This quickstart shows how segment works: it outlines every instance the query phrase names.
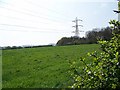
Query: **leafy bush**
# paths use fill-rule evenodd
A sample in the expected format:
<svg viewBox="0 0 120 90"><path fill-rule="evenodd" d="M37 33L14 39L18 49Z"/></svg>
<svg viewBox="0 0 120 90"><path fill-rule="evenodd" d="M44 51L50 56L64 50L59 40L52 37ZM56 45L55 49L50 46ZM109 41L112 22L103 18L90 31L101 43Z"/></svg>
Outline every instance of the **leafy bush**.
<svg viewBox="0 0 120 90"><path fill-rule="evenodd" d="M110 41L108 41L102 40L98 41L101 46L101 48L103 52L99 54L96 51L92 53L88 53L88 57L89 56L93 58L93 62L91 64L87 64L84 57L79 60L82 61L84 65L84 66L81 70L80 67L75 65L74 63L72 64L71 65L73 72L73 78L74 82L73 83L70 87L71 88L88 88L105 89L112 88L116 89L120 88L120 26L120 22L118 21L112 20L109 22L112 26L113 30L113 36Z"/></svg>

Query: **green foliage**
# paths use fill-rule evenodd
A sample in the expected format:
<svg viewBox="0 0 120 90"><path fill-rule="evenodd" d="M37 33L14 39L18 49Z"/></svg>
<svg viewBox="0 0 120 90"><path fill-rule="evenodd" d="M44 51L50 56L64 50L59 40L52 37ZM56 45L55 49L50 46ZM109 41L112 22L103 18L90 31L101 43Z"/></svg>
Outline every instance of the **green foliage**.
<svg viewBox="0 0 120 90"><path fill-rule="evenodd" d="M74 70L73 77L74 82L72 86L69 87L76 88L94 88L98 89L102 88L105 89L110 88L119 89L120 87L120 32L119 25L120 27L120 22L113 20L111 20L110 23L113 27L113 36L111 40L109 41L104 41L100 40L99 43L103 52L99 54L96 51L92 53L88 53L88 57L89 56L93 58L93 62L89 64L86 63L86 59L85 58L81 58L80 61L82 61L84 65L84 66L80 71L79 69L79 65L78 67L73 64L70 65L75 68L74 69L72 68L73 72Z"/></svg>
<svg viewBox="0 0 120 90"><path fill-rule="evenodd" d="M59 46L68 45L72 45L87 44L93 44L97 43L97 40L100 39L106 40L110 40L112 36L112 31L111 27L108 27L104 28L94 28L92 31L88 31L86 32L86 36L81 38L79 37L64 37L59 40L56 45Z"/></svg>
<svg viewBox="0 0 120 90"><path fill-rule="evenodd" d="M118 3L118 10L120 10L120 0Z"/></svg>
<svg viewBox="0 0 120 90"><path fill-rule="evenodd" d="M3 50L2 63L2 85L3 88L43 88L62 88L67 87L70 79L70 74L67 74L67 72L70 68L69 65L68 60L73 59L71 60L76 60L78 59L80 55L84 57L86 57L86 52L91 52L95 50L99 50L99 45L93 44L91 45L83 45L67 46L63 46L47 47L29 48L17 49ZM82 68L82 63L81 66Z"/></svg>
<svg viewBox="0 0 120 90"><path fill-rule="evenodd" d="M102 29L98 28L94 28L92 31L88 31L86 34L86 37L88 41L88 43L97 43L98 39L106 40L110 40L112 37L112 28L111 27L108 27L104 28L100 28Z"/></svg>

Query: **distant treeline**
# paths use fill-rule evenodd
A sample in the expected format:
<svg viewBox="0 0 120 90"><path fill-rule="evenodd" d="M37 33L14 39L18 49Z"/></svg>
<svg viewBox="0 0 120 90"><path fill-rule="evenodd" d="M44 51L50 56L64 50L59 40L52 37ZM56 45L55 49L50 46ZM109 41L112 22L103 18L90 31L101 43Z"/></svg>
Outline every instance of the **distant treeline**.
<svg viewBox="0 0 120 90"><path fill-rule="evenodd" d="M36 46L8 46L0 48L3 50L13 49L17 49L28 48L32 48L45 47L52 47L54 45L40 45Z"/></svg>
<svg viewBox="0 0 120 90"><path fill-rule="evenodd" d="M112 29L109 27L105 27L107 28L101 28L103 29L97 28L96 28L91 31L86 32L86 36L81 38L79 37L64 37L58 41L56 45L58 46L67 45L72 45L87 44L92 44L97 43L97 41L101 39L104 40L110 40L112 36Z"/></svg>
<svg viewBox="0 0 120 90"><path fill-rule="evenodd" d="M91 31L86 32L86 33L85 37L79 38L81 37L64 37L59 40L56 44L57 46L72 45L87 44L93 44L97 43L98 40L102 39L103 40L107 40L107 41L111 39L112 37L112 29L109 27L105 27L107 28L103 28L99 29L101 28L96 28ZM56 46L51 44L49 45L45 45L31 46L12 46L2 47L3 50L10 49L15 49L28 48L32 48L43 47L47 47Z"/></svg>

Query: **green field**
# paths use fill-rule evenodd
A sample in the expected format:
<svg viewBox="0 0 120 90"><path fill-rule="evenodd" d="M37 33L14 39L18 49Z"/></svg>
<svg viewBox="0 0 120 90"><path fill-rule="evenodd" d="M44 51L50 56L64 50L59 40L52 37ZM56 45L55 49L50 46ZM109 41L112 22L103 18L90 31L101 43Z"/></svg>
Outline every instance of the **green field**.
<svg viewBox="0 0 120 90"><path fill-rule="evenodd" d="M68 72L69 68L70 70L69 60L78 61L81 56L85 57L87 58L87 62L91 62L91 59L85 55L89 52L96 51L100 52L100 50L99 45L95 44L91 44L87 45L82 45L64 46L47 47L33 48L16 49L8 50L3 50L2 63L2 81L3 79L2 86L4 88L21 88L19 87L28 88L60 88L67 87L70 83L70 75ZM80 65L81 65L82 68L82 62Z"/></svg>

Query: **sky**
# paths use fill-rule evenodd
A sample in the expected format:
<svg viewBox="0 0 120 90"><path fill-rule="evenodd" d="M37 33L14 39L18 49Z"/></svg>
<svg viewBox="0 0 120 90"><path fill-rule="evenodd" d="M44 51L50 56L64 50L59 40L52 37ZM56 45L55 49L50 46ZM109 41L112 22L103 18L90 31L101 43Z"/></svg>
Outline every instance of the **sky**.
<svg viewBox="0 0 120 90"><path fill-rule="evenodd" d="M13 46L32 45L41 45L56 44L58 40L59 40L63 37L70 37L75 35L76 34L72 32L76 29L73 27L76 23L72 22L76 17L84 21L79 21L79 24L84 26L83 27L79 27L79 30L85 32L80 32L79 37L84 37L86 32L91 30L95 28L101 28L109 26L109 21L115 19L115 20L119 19L117 14L113 12L113 10L117 10L118 6L117 5L117 1L115 0L0 0L0 46Z"/></svg>

